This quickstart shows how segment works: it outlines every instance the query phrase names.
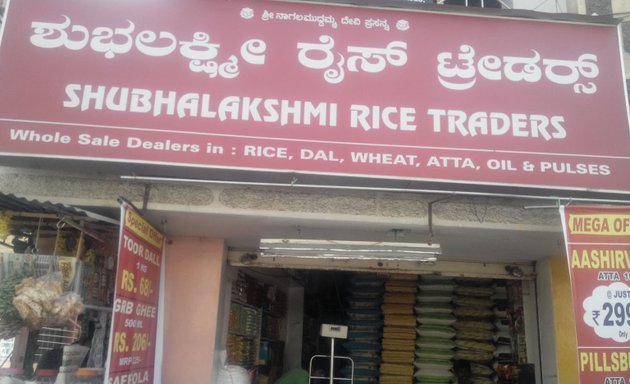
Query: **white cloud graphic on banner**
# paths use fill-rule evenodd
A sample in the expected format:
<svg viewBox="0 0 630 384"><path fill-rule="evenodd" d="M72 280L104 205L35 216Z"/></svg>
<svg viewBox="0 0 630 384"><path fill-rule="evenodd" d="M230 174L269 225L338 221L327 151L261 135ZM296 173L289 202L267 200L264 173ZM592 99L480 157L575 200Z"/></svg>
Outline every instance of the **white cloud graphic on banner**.
<svg viewBox="0 0 630 384"><path fill-rule="evenodd" d="M627 342L630 338L630 287L624 283L620 282L616 282L608 286L599 286L594 289L592 295L584 300L583 307L585 311L583 319L586 324L594 329L595 333L600 337L606 339L611 339L619 343Z"/></svg>

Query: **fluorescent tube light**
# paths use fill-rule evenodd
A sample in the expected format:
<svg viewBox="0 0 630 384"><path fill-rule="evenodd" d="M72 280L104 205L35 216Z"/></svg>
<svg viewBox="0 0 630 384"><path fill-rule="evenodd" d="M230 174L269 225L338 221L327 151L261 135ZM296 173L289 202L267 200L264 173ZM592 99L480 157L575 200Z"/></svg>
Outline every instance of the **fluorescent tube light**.
<svg viewBox="0 0 630 384"><path fill-rule="evenodd" d="M441 253L440 244L386 242L345 241L323 240L288 239L261 239L259 249L261 257L282 257L315 258L354 259L379 260L399 260L429 262L435 262Z"/></svg>

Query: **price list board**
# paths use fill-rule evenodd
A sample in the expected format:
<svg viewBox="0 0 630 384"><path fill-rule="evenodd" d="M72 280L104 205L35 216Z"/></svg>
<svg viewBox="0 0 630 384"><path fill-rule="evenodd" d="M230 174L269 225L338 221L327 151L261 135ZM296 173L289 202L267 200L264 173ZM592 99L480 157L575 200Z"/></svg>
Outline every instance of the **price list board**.
<svg viewBox="0 0 630 384"><path fill-rule="evenodd" d="M561 208L576 319L579 375L581 384L613 384L630 383L630 207L598 206L567 206Z"/></svg>
<svg viewBox="0 0 630 384"><path fill-rule="evenodd" d="M154 380L155 353L158 313L158 304L164 236L141 216L131 205L124 202L121 205L121 216L122 220L119 243L114 308L111 328L106 382L114 384L135 383L152 384Z"/></svg>

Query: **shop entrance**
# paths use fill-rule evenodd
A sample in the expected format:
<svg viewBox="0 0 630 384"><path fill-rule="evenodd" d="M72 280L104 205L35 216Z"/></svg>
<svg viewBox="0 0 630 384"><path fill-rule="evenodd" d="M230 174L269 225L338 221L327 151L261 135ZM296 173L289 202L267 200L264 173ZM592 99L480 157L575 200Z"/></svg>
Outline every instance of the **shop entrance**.
<svg viewBox="0 0 630 384"><path fill-rule="evenodd" d="M496 383L536 383L534 371L537 355L537 325L526 323L534 308L530 305L532 281L528 280L420 274L384 273L348 271L250 268L241 267L232 283L227 345L228 364L240 365L252 370L255 383L274 384L285 373L298 368L317 372L311 383L329 383L330 367L325 364L308 367L312 355L330 355L330 339L320 336L321 324L340 324L348 327L347 339L338 341L335 354L351 358L355 365L335 363L333 377L352 377L354 383L367 384L432 383L469 383L473 384ZM301 333L295 333L295 322L301 322ZM301 299L291 294L294 289L301 293ZM289 346L300 345L299 354Z"/></svg>

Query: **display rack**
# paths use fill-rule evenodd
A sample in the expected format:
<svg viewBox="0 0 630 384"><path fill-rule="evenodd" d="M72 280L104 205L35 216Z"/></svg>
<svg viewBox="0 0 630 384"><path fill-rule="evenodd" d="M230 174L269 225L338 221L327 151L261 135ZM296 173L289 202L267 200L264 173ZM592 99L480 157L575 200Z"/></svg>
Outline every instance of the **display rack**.
<svg viewBox="0 0 630 384"><path fill-rule="evenodd" d="M262 318L262 310L253 306L232 300L230 310L227 346L227 363L244 367L251 367L257 365L260 347L260 334Z"/></svg>

